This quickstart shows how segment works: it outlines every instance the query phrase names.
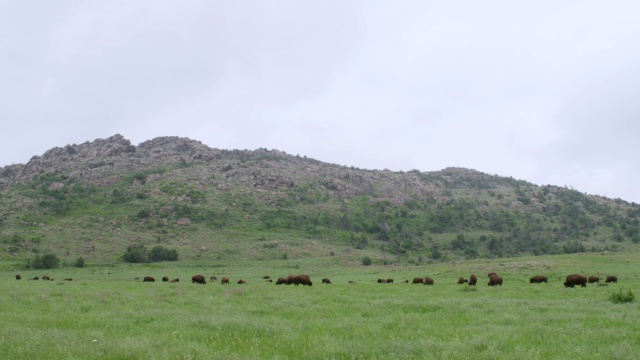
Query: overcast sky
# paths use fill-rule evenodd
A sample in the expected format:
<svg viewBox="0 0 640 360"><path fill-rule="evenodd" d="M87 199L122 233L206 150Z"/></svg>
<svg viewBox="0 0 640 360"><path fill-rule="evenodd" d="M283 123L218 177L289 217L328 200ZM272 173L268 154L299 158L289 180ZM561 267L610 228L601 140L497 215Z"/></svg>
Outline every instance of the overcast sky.
<svg viewBox="0 0 640 360"><path fill-rule="evenodd" d="M185 136L218 149L275 149L332 163L370 169L435 171L454 166L545 184L571 187L583 192L640 203L640 25L640 2L636 1L270 1L0 1L0 166L23 163L53 147L105 138L120 133L135 145L158 136Z"/></svg>

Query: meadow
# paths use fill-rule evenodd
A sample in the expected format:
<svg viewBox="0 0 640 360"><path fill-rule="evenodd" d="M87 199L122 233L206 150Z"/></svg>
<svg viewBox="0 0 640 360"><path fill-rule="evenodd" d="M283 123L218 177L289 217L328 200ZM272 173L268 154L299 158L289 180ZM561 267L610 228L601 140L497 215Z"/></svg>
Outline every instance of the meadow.
<svg viewBox="0 0 640 360"><path fill-rule="evenodd" d="M615 304L608 300L612 293L629 290L640 296L638 253L608 253L563 255L437 263L418 266L327 266L320 263L300 261L283 266L282 262L184 263L67 267L49 271L18 270L5 263L0 272L0 353L4 359L429 359L627 359L640 358L640 306L638 302ZM611 274L619 276L619 283L602 286L590 284L585 288L566 288L561 284L569 273L605 276ZM261 279L265 274L275 278L298 273L309 274L314 282L313 287L277 286ZM223 286L218 282L196 285L189 281L193 274L228 276L233 283ZM504 277L503 287L488 287L486 273L494 270ZM435 278L435 286L404 284L399 282L427 276ZM457 285L459 276L468 277L473 272L479 276L479 286ZM530 284L529 277L539 274L547 275L550 283ZM27 281L26 277L41 276L46 273L56 281ZM180 279L179 283L164 283L159 281L163 275ZM395 284L377 284L377 278L394 278ZM141 278L148 275L156 278L156 283L143 283ZM321 285L322 277L330 277L332 285ZM16 282L15 273L20 272L24 279ZM234 284L237 279L247 280L245 285ZM71 282L59 281L66 277L74 278Z"/></svg>

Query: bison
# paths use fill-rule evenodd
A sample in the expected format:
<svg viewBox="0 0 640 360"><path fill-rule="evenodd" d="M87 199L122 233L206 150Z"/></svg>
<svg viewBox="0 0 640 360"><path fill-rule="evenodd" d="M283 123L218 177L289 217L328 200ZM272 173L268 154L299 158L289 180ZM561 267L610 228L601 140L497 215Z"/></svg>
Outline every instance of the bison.
<svg viewBox="0 0 640 360"><path fill-rule="evenodd" d="M165 276L163 276L162 279L163 282L167 282L169 281L169 277Z"/></svg>
<svg viewBox="0 0 640 360"><path fill-rule="evenodd" d="M276 284L276 285L287 284L287 280L284 278L281 277L277 279Z"/></svg>
<svg viewBox="0 0 640 360"><path fill-rule="evenodd" d="M37 277L29 278L29 280L39 280L39 277L35 276Z"/></svg>
<svg viewBox="0 0 640 360"><path fill-rule="evenodd" d="M387 283L386 279L378 279L377 282L380 283Z"/></svg>
<svg viewBox="0 0 640 360"><path fill-rule="evenodd" d="M268 280L266 279L270 279L270 276L266 275L268 276L263 276L263 279Z"/></svg>
<svg viewBox="0 0 640 360"><path fill-rule="evenodd" d="M468 283L468 280L462 277L460 277L457 283L460 284Z"/></svg>
<svg viewBox="0 0 640 360"><path fill-rule="evenodd" d="M424 284L424 279L422 278L415 278L412 280L412 284Z"/></svg>
<svg viewBox="0 0 640 360"><path fill-rule="evenodd" d="M468 284L471 286L475 286L477 282L478 279L476 275L475 274L471 274Z"/></svg>
<svg viewBox="0 0 640 360"><path fill-rule="evenodd" d="M530 283L543 283L541 282L547 283L548 279L546 276L537 275L535 276L530 278Z"/></svg>
<svg viewBox="0 0 640 360"><path fill-rule="evenodd" d="M424 284L427 285L434 285L434 279L433 279L430 277L426 277L424 280Z"/></svg>
<svg viewBox="0 0 640 360"><path fill-rule="evenodd" d="M491 286L502 285L503 281L502 277L498 275L494 275L490 277L489 281L488 286Z"/></svg>
<svg viewBox="0 0 640 360"><path fill-rule="evenodd" d="M567 276L565 281L564 284L565 287L570 287L574 289L575 285L579 285L582 287L586 287L587 279L585 276L577 274L572 274Z"/></svg>
<svg viewBox="0 0 640 360"><path fill-rule="evenodd" d="M264 281L267 282L271 283L274 281L272 279L268 279Z"/></svg>
<svg viewBox="0 0 640 360"><path fill-rule="evenodd" d="M150 276L146 276L143 278L143 282L155 282L155 278L154 278Z"/></svg>
<svg viewBox="0 0 640 360"><path fill-rule="evenodd" d="M227 277L223 277L221 280L221 284L229 284L229 278Z"/></svg>
<svg viewBox="0 0 640 360"><path fill-rule="evenodd" d="M489 272L487 275L489 278L494 275L497 275L497 273L493 272Z"/></svg>
<svg viewBox="0 0 640 360"><path fill-rule="evenodd" d="M322 284L331 284L331 282L329 278L323 278L322 280Z"/></svg>
<svg viewBox="0 0 640 360"><path fill-rule="evenodd" d="M390 278L385 281L388 283L393 283L394 281L395 280Z"/></svg>
<svg viewBox="0 0 640 360"><path fill-rule="evenodd" d="M22 278L20 274L16 274L15 278L17 279L15 280L21 280L21 278Z"/></svg>
<svg viewBox="0 0 640 360"><path fill-rule="evenodd" d="M193 276L192 277L192 284L206 284L206 281L204 276L200 275L195 275Z"/></svg>
<svg viewBox="0 0 640 360"><path fill-rule="evenodd" d="M595 276L589 276L588 279L588 283L599 283L599 277Z"/></svg>
<svg viewBox="0 0 640 360"><path fill-rule="evenodd" d="M287 285L295 284L295 276L291 275L290 275L286 278L287 282Z"/></svg>
<svg viewBox="0 0 640 360"><path fill-rule="evenodd" d="M243 284L247 283L243 280L241 279L237 281L237 284Z"/></svg>
<svg viewBox="0 0 640 360"><path fill-rule="evenodd" d="M210 279L211 282L217 281L217 276L211 276Z"/></svg>
<svg viewBox="0 0 640 360"><path fill-rule="evenodd" d="M71 278L64 278L63 281L73 281L73 279Z"/></svg>
<svg viewBox="0 0 640 360"><path fill-rule="evenodd" d="M45 275L42 277L42 280L51 280L51 278L49 276Z"/></svg>
<svg viewBox="0 0 640 360"><path fill-rule="evenodd" d="M179 278L174 279L170 280L169 279L169 283L175 283L179 282Z"/></svg>
<svg viewBox="0 0 640 360"><path fill-rule="evenodd" d="M310 278L308 275L304 275L303 274L295 276L295 284L296 286L302 284L304 287L304 285L308 286L312 286L312 283Z"/></svg>
<svg viewBox="0 0 640 360"><path fill-rule="evenodd" d="M611 283L609 282L617 283L618 279L617 280L617 276L607 276L605 280L606 283Z"/></svg>

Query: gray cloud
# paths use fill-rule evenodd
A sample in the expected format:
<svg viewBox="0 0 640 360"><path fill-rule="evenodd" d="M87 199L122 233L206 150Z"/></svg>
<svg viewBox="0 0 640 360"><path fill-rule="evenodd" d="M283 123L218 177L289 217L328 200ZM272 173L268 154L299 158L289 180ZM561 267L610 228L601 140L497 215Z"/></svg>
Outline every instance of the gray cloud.
<svg viewBox="0 0 640 360"><path fill-rule="evenodd" d="M640 6L632 2L609 4L595 1L541 2L524 4L507 1L490 3L410 1L392 4L384 1L298 2L161 2L155 1L33 3L7 2L0 4L0 50L5 54L0 61L0 116L3 126L0 135L0 166L25 161L51 148L121 133L135 144L162 135L186 136L219 148L273 148L334 163L365 168L432 171L449 166L461 166L541 184L569 185L581 191L639 202L633 181L638 176L636 135L640 133L639 110L633 96L639 92L640 23L635 20Z"/></svg>

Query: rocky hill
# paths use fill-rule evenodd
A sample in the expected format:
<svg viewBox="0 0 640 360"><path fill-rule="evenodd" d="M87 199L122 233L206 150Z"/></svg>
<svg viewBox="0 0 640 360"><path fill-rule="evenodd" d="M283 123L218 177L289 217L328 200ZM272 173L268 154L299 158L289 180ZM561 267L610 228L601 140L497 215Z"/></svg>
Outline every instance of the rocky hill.
<svg viewBox="0 0 640 360"><path fill-rule="evenodd" d="M524 181L489 175L471 169L449 168L435 172L397 172L361 169L326 163L274 150L219 150L187 138L159 137L134 146L120 134L105 139L53 148L25 164L0 167L0 239L7 255L21 257L47 251L69 256L80 255L99 262L119 261L124 247L134 244L164 244L181 249L181 258L243 256L259 259L330 256L354 262L366 255L381 263L410 262L417 263L441 259L616 250L624 250L640 242L640 208L635 204L584 194L574 190L555 186L537 186Z"/></svg>

